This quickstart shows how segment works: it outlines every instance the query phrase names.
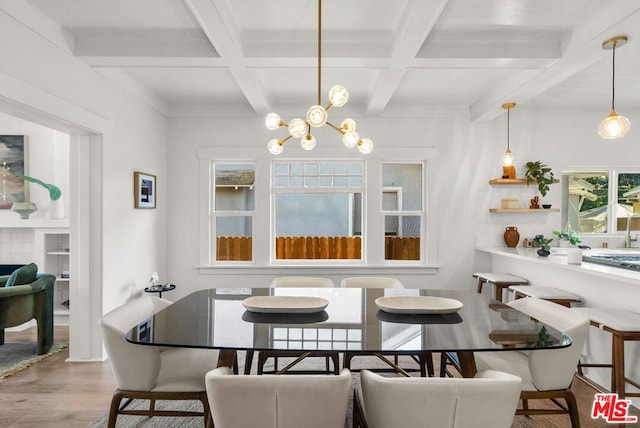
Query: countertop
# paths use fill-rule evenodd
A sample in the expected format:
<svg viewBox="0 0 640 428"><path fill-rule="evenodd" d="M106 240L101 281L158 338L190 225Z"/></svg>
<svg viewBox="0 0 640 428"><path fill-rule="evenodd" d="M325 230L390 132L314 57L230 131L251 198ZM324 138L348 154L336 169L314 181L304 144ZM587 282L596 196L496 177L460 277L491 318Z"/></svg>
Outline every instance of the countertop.
<svg viewBox="0 0 640 428"><path fill-rule="evenodd" d="M552 267L564 269L578 273L585 274L637 284L640 284L640 273L632 270L593 263L583 261L581 264L567 264L566 248L554 247L551 248L551 254L547 257L538 256L536 248L527 248L519 247L515 248L497 247L477 247L476 250L494 255L513 258ZM636 254L640 254L640 249L629 250L623 249L602 249L583 250L583 255L600 254L622 254L632 252Z"/></svg>

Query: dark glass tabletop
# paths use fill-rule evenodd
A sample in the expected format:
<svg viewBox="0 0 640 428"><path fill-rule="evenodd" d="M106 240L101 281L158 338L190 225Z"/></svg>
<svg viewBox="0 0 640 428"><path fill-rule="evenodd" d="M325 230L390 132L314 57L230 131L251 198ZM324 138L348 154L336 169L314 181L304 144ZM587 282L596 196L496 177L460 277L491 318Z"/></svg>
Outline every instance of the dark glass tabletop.
<svg viewBox="0 0 640 428"><path fill-rule="evenodd" d="M431 351L438 352L512 350L522 348L534 349L566 347L572 343L570 338L516 310L471 291L407 289L310 288L255 288L251 289L212 289L197 291L179 300L129 331L126 339L134 343L165 346L243 350L268 350L277 349L387 352ZM457 312L445 314L414 314L392 313L379 310L375 300L384 296L434 296L455 299L464 305ZM320 312L306 313L259 313L246 310L242 302L249 297L267 295L320 297L328 300L328 306Z"/></svg>

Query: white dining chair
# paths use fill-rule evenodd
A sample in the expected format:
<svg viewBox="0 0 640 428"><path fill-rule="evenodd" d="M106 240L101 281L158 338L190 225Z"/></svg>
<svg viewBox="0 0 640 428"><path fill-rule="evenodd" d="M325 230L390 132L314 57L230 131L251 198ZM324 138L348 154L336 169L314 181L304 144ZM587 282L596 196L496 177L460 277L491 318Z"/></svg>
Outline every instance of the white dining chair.
<svg viewBox="0 0 640 428"><path fill-rule="evenodd" d="M588 317L556 303L531 297L526 297L507 303L512 307L570 337L572 342L569 347L545 350L497 352L475 352L474 357L478 371L492 369L507 372L520 377L522 381L522 390L520 395L524 406L517 410L516 414L523 415L548 414L569 414L572 427L576 428L580 426L576 400L570 386L587 336L590 321ZM545 410L528 408L528 399L552 399L557 404L559 399L565 400L566 406Z"/></svg>
<svg viewBox="0 0 640 428"><path fill-rule="evenodd" d="M360 374L361 385L354 393L354 428L380 428L401 427L424 428L461 428L478 427L507 428L511 426L514 418L522 382L518 377L507 373L490 370L478 373L475 378L418 378L383 377L364 369Z"/></svg>
<svg viewBox="0 0 640 428"><path fill-rule="evenodd" d="M214 427L219 428L247 428L251 427L270 428L344 428L345 424L352 379L349 370L343 369L339 375L307 375L289 376L267 375L252 375L234 376L230 368L222 367L206 373L206 388L212 412Z"/></svg>
<svg viewBox="0 0 640 428"><path fill-rule="evenodd" d="M329 278L319 277L293 276L275 277L270 284L270 288L296 287L297 288L334 288L334 282ZM257 374L279 373L279 359L284 357L294 361L303 354L299 351L279 350L269 350L258 352ZM297 374L304 373L308 374L317 373L331 373L330 367L333 363L333 373L338 375L340 368L339 357L339 353L334 351L327 351L315 350L309 352L308 358L317 357L321 357L325 359L325 371L309 369L303 371L287 369L287 373L293 373ZM273 370L266 372L264 368L269 358L273 358ZM245 370L245 374L249 374L252 354L249 355L245 364L249 365Z"/></svg>
<svg viewBox="0 0 640 428"><path fill-rule="evenodd" d="M404 286L399 279L392 277L376 277L369 276L365 277L349 277L341 279L341 288L363 288L386 289L404 289ZM406 372L412 372L419 371L423 377L428 375L433 377L434 371L432 352L413 352L411 353L396 353L392 355L394 364L399 367L399 355L407 355L417 364L417 368L413 367L401 367ZM359 356L368 356L375 355L369 352L347 351L344 355L343 367L356 371L351 365L353 358ZM394 368L393 370L388 369L375 369L380 372L398 371Z"/></svg>
<svg viewBox="0 0 640 428"><path fill-rule="evenodd" d="M209 407L204 379L206 373L217 367L219 353L217 350L177 348L163 348L129 343L124 336L133 327L146 323L150 332L154 327L150 319L154 314L170 305L170 301L150 296L143 296L126 303L103 315L100 321L100 325L106 351L116 380L117 388L113 395L109 413L108 428L115 428L118 415L158 416L203 416L207 428L211 423ZM194 412L159 410L155 408L155 400L199 400L203 407L203 412ZM139 410L127 409L132 400L149 400L149 410ZM125 403L121 405L122 399L126 399Z"/></svg>
<svg viewBox="0 0 640 428"><path fill-rule="evenodd" d="M341 280L341 287L346 288L393 288L400 289L404 288L402 282L396 278L390 277L372 277L348 277Z"/></svg>

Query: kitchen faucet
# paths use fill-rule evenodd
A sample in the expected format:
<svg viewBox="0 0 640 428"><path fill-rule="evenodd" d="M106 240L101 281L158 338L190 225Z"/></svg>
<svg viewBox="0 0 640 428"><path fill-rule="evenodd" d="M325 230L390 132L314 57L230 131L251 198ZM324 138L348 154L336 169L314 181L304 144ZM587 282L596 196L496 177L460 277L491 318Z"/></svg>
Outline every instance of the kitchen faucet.
<svg viewBox="0 0 640 428"><path fill-rule="evenodd" d="M632 218L640 216L640 212L635 212L637 213L632 213L627 219L627 224L625 242L625 248L631 248L631 242L633 241L637 241L637 235L636 233L636 238L632 239L630 233L630 228L631 220Z"/></svg>

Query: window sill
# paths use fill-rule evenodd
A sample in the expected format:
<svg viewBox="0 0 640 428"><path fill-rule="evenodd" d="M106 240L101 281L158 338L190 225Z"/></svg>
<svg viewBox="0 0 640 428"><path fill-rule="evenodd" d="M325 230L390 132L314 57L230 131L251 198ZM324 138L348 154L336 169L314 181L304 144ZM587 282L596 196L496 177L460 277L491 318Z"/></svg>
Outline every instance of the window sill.
<svg viewBox="0 0 640 428"><path fill-rule="evenodd" d="M291 265L263 266L234 264L232 265L204 265L195 267L201 275L229 275L233 274L254 275L263 275L286 274L302 276L313 275L360 275L360 276L381 274L382 275L388 275L394 272L412 275L436 275L439 269L439 265L430 265L412 266L404 265L354 266L346 266L326 265L322 266L314 265Z"/></svg>

